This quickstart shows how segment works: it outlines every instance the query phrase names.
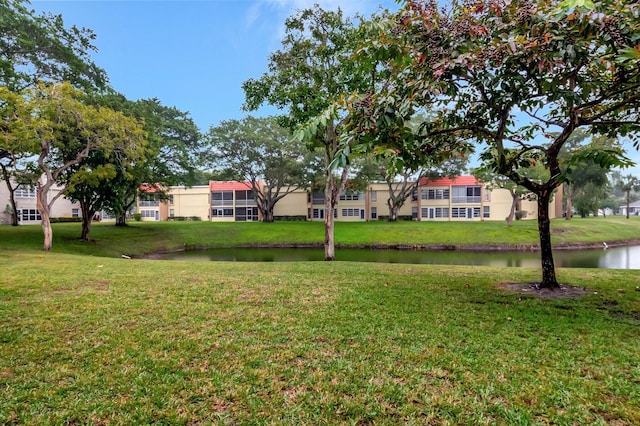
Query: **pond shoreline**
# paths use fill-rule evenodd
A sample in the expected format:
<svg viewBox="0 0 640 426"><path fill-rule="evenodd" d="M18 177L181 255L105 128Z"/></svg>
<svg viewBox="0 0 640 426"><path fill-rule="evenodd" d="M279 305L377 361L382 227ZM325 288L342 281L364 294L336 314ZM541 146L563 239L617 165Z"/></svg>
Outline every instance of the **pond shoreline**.
<svg viewBox="0 0 640 426"><path fill-rule="evenodd" d="M468 252L540 252L539 243L522 243L520 244L471 244L467 245L451 244L336 244L335 249L401 250L414 251L426 251L443 252L447 251ZM241 249L267 249L286 248L290 249L299 248L323 248L323 243L307 243L301 244L292 243L288 244L250 244L227 246L202 246L196 245L188 246L178 249L158 251L137 256L135 258L152 259L156 256L171 253L212 249L236 248ZM578 250L599 249L640 245L640 237L635 239L600 242L561 243L552 245L554 250Z"/></svg>

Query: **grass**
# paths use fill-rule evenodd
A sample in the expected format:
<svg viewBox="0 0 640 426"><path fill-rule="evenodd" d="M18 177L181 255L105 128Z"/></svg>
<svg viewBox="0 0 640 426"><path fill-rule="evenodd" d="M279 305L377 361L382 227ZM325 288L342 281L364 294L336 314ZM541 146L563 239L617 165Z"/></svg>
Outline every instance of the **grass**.
<svg viewBox="0 0 640 426"><path fill-rule="evenodd" d="M323 223L313 222L239 223L179 222L133 222L129 228L117 228L107 223L93 225L91 234L92 242L88 244L77 240L81 230L78 223L54 224L54 251L72 254L87 254L101 256L139 255L153 252L201 246L218 247L248 245L321 244L324 239ZM513 227L507 227L504 222L487 221L483 222L376 222L336 223L335 236L336 244L349 245L400 244L417 245L442 244L449 245L536 244L539 240L536 221L516 221ZM625 240L640 237L640 217L634 217L628 220L622 217L610 217L552 221L553 244L565 244ZM38 250L43 244L40 226L28 226L0 228L0 249Z"/></svg>
<svg viewBox="0 0 640 426"><path fill-rule="evenodd" d="M204 224L194 227L139 224L125 231L102 225L95 228L95 244L74 242L79 226L55 225L54 253L40 252L39 228L0 229L0 424L393 424L640 424L640 271L568 269L558 271L562 281L588 287L589 295L574 299L542 299L510 293L500 287L500 283L535 281L540 273L537 269L354 263L347 262L253 263L154 261L101 257L137 247L142 252L155 247L219 240L223 230L225 243L248 240L264 234L262 224L223 226ZM299 240L316 239L314 226L275 227L269 241L284 239L287 232ZM556 236L598 234L601 221L587 220ZM416 224L400 224L384 234L400 235L406 230L418 241ZM360 236L367 239L366 230L387 230L387 223L374 228L359 227ZM358 231L338 229L345 240L356 238Z"/></svg>

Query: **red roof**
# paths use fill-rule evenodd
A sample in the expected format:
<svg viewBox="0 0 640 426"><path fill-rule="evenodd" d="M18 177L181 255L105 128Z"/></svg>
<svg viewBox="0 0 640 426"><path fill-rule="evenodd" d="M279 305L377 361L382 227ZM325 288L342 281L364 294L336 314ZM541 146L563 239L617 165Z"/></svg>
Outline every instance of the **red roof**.
<svg viewBox="0 0 640 426"><path fill-rule="evenodd" d="M210 181L209 187L211 191L223 191L228 190L226 191L237 190L251 190L251 182L245 181L247 182L229 181Z"/></svg>
<svg viewBox="0 0 640 426"><path fill-rule="evenodd" d="M419 186L462 186L481 185L481 181L473 176L460 176L453 178L435 178L437 179L421 178Z"/></svg>
<svg viewBox="0 0 640 426"><path fill-rule="evenodd" d="M162 189L161 185L156 183L154 184L142 183L139 188L139 192L148 193L153 193L161 191Z"/></svg>

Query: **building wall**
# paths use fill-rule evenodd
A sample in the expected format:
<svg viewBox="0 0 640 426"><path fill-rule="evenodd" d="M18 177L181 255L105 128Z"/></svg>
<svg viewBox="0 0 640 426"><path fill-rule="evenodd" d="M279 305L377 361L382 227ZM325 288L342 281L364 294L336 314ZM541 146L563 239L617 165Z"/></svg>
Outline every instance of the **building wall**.
<svg viewBox="0 0 640 426"><path fill-rule="evenodd" d="M36 188L31 189L25 188L23 191L19 189L16 194L15 200L17 205L17 209L22 211L26 210L27 214L20 216L20 224L38 224L42 221L40 215L37 211L37 204L35 194ZM79 204L73 203L68 199L61 195L54 203L50 213L51 218L68 217L81 217L81 213ZM0 183L0 224L11 224L11 217L7 210L10 205L10 193L3 179ZM49 199L61 192L62 188L58 186L54 186L50 192Z"/></svg>
<svg viewBox="0 0 640 426"><path fill-rule="evenodd" d="M307 217L308 211L307 199L308 195L307 191L303 189L298 189L291 192L278 201L274 207L274 217L298 216Z"/></svg>
<svg viewBox="0 0 640 426"><path fill-rule="evenodd" d="M504 189L488 190L472 176L463 176L455 179L439 179L432 181L423 181L414 194L410 195L399 211L399 217L411 217L415 220L450 221L489 220L505 220L511 207L511 197L509 191ZM158 220L166 220L172 216L199 217L203 220L229 222L239 220L236 216L237 208L244 206L235 199L236 191L248 190L247 184L242 182L210 182L208 186L182 187L171 187L168 192L173 201L159 203L156 207L139 207L139 210L156 208ZM381 182L372 182L366 190L359 193L354 197L354 193L343 194L336 206L335 220L350 222L377 220L384 220L389 214L387 200L389 196L387 183ZM274 210L274 217L304 217L315 222L324 220L324 205L322 193L313 194L305 190L294 190L276 203ZM537 220L537 205L535 201L521 200L518 207L524 214L523 220ZM562 195L559 191L552 200L549 207L550 218L562 217ZM226 204L214 203L210 191L234 191L234 198ZM211 214L213 209L229 208L234 210L233 216L221 216ZM474 187L472 195L465 192L466 187ZM156 220L155 216L143 217L143 220ZM257 215L246 220L258 220Z"/></svg>
<svg viewBox="0 0 640 426"><path fill-rule="evenodd" d="M389 198L389 189L387 184L383 182L375 182L370 184L367 192L369 202L367 210L368 212L367 220L381 220L380 217L388 217L390 213L387 201ZM417 201L412 201L411 195L405 202L398 212L398 216L411 216L413 207L418 207ZM375 208L377 218L373 218L371 214L373 208Z"/></svg>
<svg viewBox="0 0 640 426"><path fill-rule="evenodd" d="M210 196L209 185L199 185L188 188L183 186L178 186L170 187L168 194L171 196L169 202L165 204L167 212L167 218L176 217L198 217L203 221L208 221L210 218L209 205L210 207Z"/></svg>

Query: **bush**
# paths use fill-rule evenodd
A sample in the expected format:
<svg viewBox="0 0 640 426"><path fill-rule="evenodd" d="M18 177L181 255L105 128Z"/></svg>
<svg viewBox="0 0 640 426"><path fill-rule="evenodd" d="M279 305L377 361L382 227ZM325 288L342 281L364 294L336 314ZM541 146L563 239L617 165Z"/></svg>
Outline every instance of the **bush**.
<svg viewBox="0 0 640 426"><path fill-rule="evenodd" d="M167 217L167 221L201 221L201 218L198 216L187 216L189 217L181 216L173 216L168 218Z"/></svg>
<svg viewBox="0 0 640 426"><path fill-rule="evenodd" d="M78 217L53 217L55 218L50 218L50 222L53 223L67 223L78 222L82 222L82 218Z"/></svg>
<svg viewBox="0 0 640 426"><path fill-rule="evenodd" d="M134 220L138 222L140 222L142 220L142 216L141 213L134 213L133 216Z"/></svg>
<svg viewBox="0 0 640 426"><path fill-rule="evenodd" d="M412 216L408 215L398 215L397 220L398 221L411 221L415 219ZM383 221L389 221L389 215L378 215L378 219L376 220Z"/></svg>
<svg viewBox="0 0 640 426"><path fill-rule="evenodd" d="M305 221L307 220L307 216L303 215L294 215L292 216L274 216L274 221Z"/></svg>

